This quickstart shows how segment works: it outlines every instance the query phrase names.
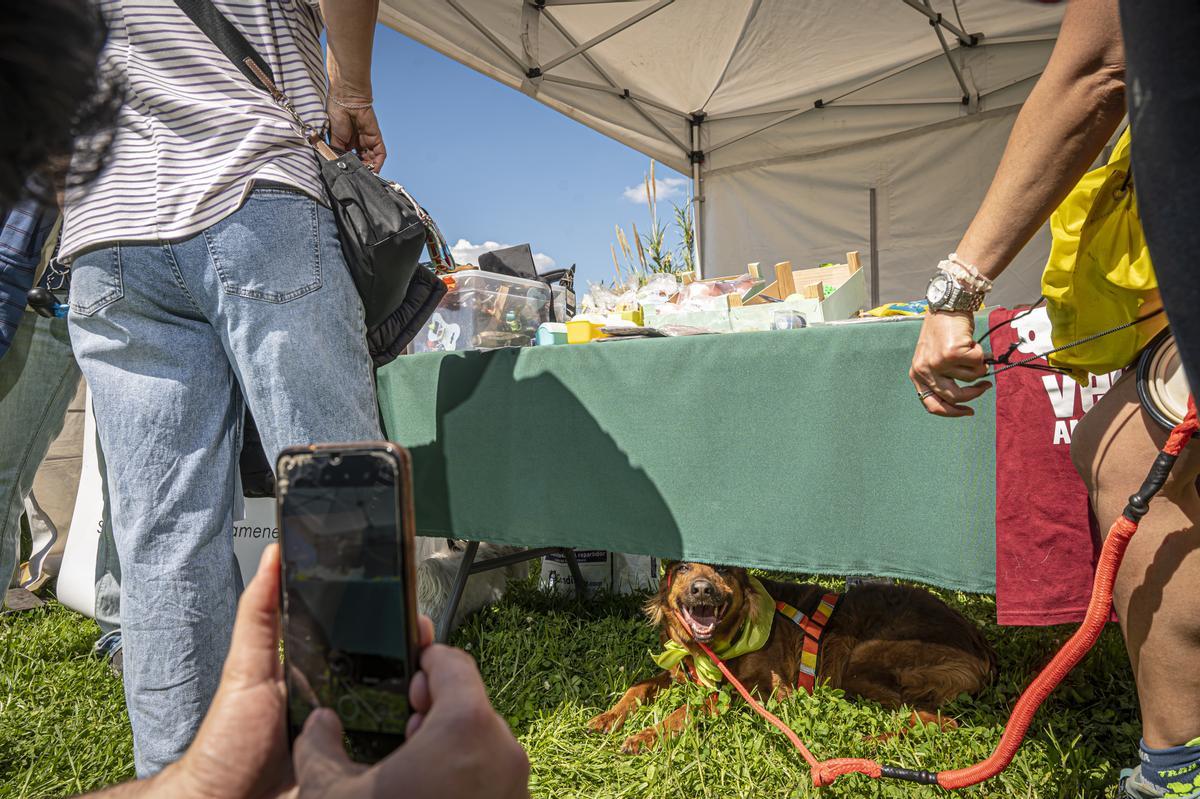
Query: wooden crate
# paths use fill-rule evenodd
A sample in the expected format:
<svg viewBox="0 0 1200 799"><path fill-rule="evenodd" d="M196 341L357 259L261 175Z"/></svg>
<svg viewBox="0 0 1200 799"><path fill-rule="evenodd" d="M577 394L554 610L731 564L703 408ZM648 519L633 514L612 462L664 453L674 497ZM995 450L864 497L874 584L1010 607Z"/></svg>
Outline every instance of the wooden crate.
<svg viewBox="0 0 1200 799"><path fill-rule="evenodd" d="M713 310L668 314L661 314L655 309L647 309L646 324L652 326L667 324L692 325L726 331L766 330L772 327L774 312L778 310L793 310L802 313L808 321L816 323L852 318L867 305L867 290L864 272L857 252L847 253L847 264L794 271L789 261L774 265L775 280L756 294L745 299L736 295L726 295L724 307ZM761 277L759 264L749 264L748 270L752 276ZM824 297L824 286L832 283L836 288L828 297ZM708 279L704 283L731 279L727 277ZM767 300L763 295L779 301Z"/></svg>

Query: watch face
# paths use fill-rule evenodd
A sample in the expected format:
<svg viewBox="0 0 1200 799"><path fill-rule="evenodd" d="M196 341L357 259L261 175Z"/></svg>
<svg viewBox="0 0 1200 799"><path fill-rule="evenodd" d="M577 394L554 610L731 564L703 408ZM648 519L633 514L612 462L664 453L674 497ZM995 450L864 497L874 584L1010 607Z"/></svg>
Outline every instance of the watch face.
<svg viewBox="0 0 1200 799"><path fill-rule="evenodd" d="M938 273L931 280L928 287L926 299L931 307L938 307L943 305L948 298L951 286L949 276L944 273Z"/></svg>

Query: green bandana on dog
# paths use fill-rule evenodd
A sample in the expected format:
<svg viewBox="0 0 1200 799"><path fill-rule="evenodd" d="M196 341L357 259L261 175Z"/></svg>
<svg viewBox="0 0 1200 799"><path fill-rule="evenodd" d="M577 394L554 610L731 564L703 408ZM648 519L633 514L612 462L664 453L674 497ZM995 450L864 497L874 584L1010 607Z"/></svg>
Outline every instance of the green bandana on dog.
<svg viewBox="0 0 1200 799"><path fill-rule="evenodd" d="M709 647L721 660L729 660L760 649L767 643L773 626L776 604L758 579L749 577L756 607L748 616L746 621L733 639L727 642L715 641ZM663 652L651 657L663 669L670 670L693 655L688 648L673 640L667 640ZM696 676L708 689L716 690L723 677L717 666L709 658L692 658Z"/></svg>

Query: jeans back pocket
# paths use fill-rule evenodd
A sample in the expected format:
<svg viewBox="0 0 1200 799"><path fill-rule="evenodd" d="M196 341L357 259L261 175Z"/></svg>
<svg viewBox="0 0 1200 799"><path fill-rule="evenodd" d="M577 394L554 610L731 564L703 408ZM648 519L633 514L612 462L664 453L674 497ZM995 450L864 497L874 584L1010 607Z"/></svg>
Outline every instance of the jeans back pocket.
<svg viewBox="0 0 1200 799"><path fill-rule="evenodd" d="M70 312L84 316L91 316L122 298L124 294L119 244L109 247L90 251L76 257L71 265L69 298Z"/></svg>
<svg viewBox="0 0 1200 799"><path fill-rule="evenodd" d="M272 303L282 303L296 299L319 289L322 283L319 237L318 206L315 200L298 192L274 189L255 189L238 211L206 230L203 235L223 290L226 294Z"/></svg>

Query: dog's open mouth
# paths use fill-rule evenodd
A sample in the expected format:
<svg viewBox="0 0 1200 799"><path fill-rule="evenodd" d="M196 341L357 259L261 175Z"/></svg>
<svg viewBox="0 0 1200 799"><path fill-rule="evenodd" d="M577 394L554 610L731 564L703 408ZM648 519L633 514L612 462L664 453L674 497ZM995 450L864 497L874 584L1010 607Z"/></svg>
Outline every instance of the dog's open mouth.
<svg viewBox="0 0 1200 799"><path fill-rule="evenodd" d="M681 608L682 616L692 635L696 640L706 642L711 639L716 629L723 617L728 607L728 603L718 606L701 604Z"/></svg>

